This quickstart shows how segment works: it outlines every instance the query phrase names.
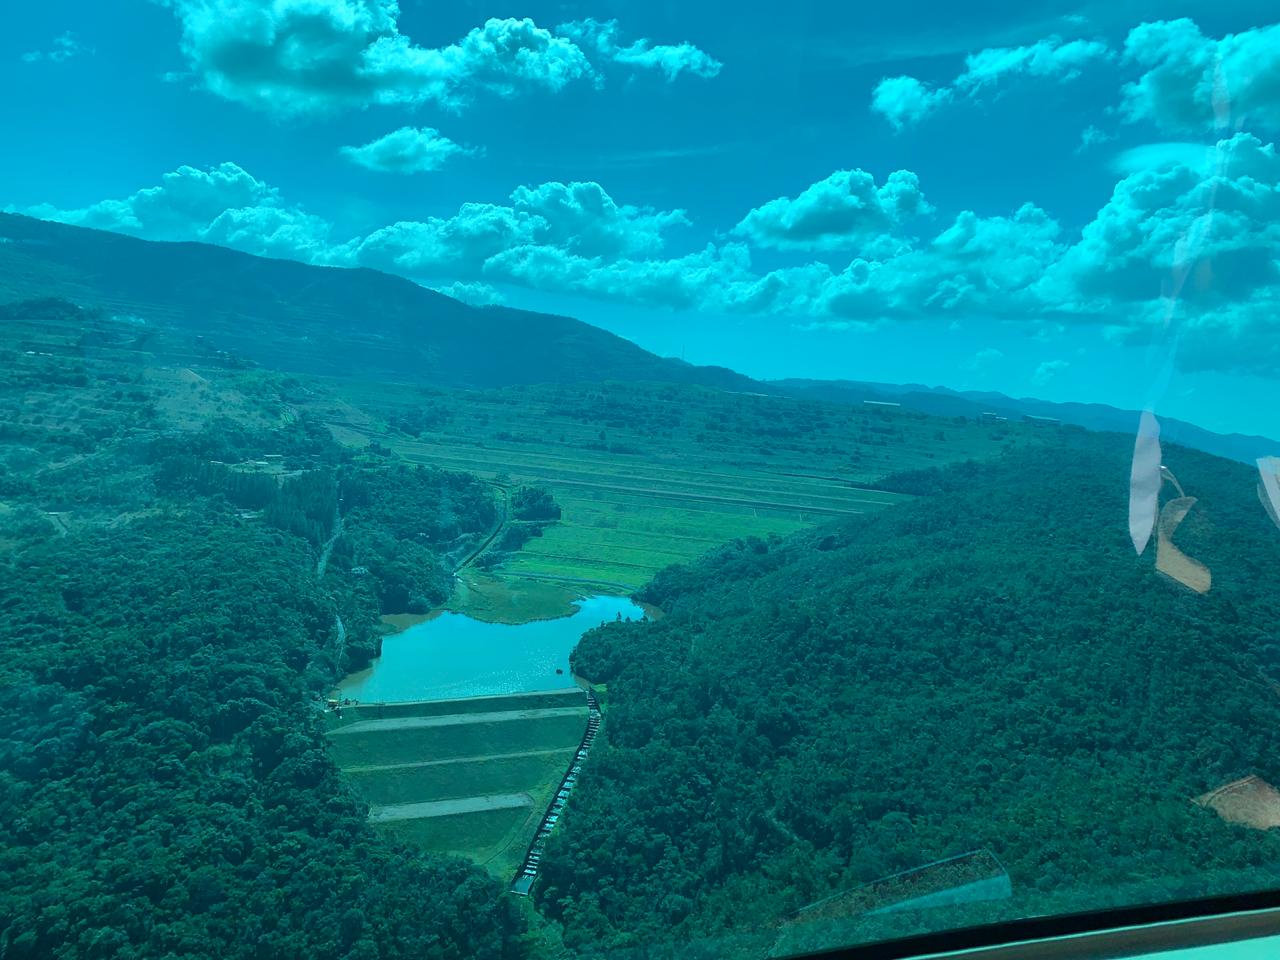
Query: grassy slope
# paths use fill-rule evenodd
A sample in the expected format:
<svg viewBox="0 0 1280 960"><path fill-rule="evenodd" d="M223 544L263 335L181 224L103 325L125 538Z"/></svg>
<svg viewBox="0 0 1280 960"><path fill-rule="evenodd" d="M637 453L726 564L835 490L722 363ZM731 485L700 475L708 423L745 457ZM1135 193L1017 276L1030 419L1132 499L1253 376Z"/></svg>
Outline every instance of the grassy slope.
<svg viewBox="0 0 1280 960"><path fill-rule="evenodd" d="M453 762L382 768L349 768L346 773L357 791L373 804L385 805L527 791L530 785L559 778L564 772L567 758L564 749L544 748L523 754L458 760Z"/></svg>
<svg viewBox="0 0 1280 960"><path fill-rule="evenodd" d="M532 799L530 806L379 823L380 832L431 851L457 853L483 865L500 878L509 880L583 735L587 713L580 690L542 694L513 695L408 704L372 704L346 708L341 718L328 714L331 752L356 791L374 806L527 792ZM446 726L343 733L342 728L370 720L441 716L476 717L475 721ZM541 717L496 723L483 719L493 711L578 707L568 716Z"/></svg>
<svg viewBox="0 0 1280 960"><path fill-rule="evenodd" d="M459 758L575 746L581 737L586 715L584 706L581 715L555 716L532 721L520 720L468 723L445 726L344 734L332 738L332 752L339 765L369 765L411 763L423 760Z"/></svg>

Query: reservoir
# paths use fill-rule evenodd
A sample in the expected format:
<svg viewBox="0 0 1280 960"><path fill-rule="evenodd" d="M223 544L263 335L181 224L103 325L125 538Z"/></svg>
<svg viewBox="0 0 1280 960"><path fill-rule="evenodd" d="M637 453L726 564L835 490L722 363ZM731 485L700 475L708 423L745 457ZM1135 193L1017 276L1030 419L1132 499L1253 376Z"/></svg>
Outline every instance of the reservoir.
<svg viewBox="0 0 1280 960"><path fill-rule="evenodd" d="M569 616L514 625L480 621L461 614L447 612L383 639L382 654L366 669L348 677L338 686L338 696L364 702L434 700L569 688L575 685L569 669L569 654L584 632L619 616L639 620L645 612L627 597L597 596L577 601L578 611Z"/></svg>

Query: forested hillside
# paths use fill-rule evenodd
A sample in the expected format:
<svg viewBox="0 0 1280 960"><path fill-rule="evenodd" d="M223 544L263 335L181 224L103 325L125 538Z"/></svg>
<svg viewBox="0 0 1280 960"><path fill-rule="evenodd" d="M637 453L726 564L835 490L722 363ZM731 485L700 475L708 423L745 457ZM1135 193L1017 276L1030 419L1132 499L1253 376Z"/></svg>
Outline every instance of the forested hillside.
<svg viewBox="0 0 1280 960"><path fill-rule="evenodd" d="M657 356L620 337L576 319L503 307L475 308L406 279L372 270L314 266L292 261L259 257L208 244L156 242L0 212L0 303L31 298L58 297L141 323L156 337L150 348L174 361L232 359L290 371L468 387L613 379L702 383L733 389L761 389L753 380L723 368L697 366Z"/></svg>
<svg viewBox="0 0 1280 960"><path fill-rule="evenodd" d="M431 859L395 850L377 838L325 751L316 696L336 673L332 605L310 577L302 540L196 507L73 539L47 538L6 559L2 591L0 737L0 864L0 922L5 957L309 956L509 957L515 928L495 881L461 861Z"/></svg>
<svg viewBox="0 0 1280 960"><path fill-rule="evenodd" d="M965 851L987 848L1009 869L1014 899L919 917L909 913L848 919L835 941L884 936L918 927L1280 883L1280 836L1226 823L1190 799L1245 773L1280 778L1280 700L1267 680L1277 676L1280 538L1256 500L1256 474L1242 466L1175 447L1164 458L1198 502L1178 533L1178 546L1213 570L1213 591L1200 597L1154 571L1152 552L1136 557L1126 527L1130 441L1117 437L1063 434L1058 449L1014 451L999 459L899 479L902 488L931 494L911 503L784 539L739 541L698 562L662 572L639 596L668 612L661 622L608 625L585 636L574 656L575 671L607 687L605 734L552 842L536 897L577 947L746 935L757 953L788 914L824 896Z"/></svg>
<svg viewBox="0 0 1280 960"><path fill-rule="evenodd" d="M434 603L446 590L451 558L494 522L490 487L466 475L422 468L399 468L339 449L323 427L301 416L276 423L240 407L241 420L212 418L198 431L177 431L161 417L168 403L131 356L49 346L39 351L7 351L0 401L12 414L0 435L0 873L0 955L7 958L176 957L514 958L523 955L522 921L493 877L463 861L411 853L379 838L325 749L320 699L351 663L362 664L377 649L377 617L404 592ZM331 555L323 579L317 575L327 545Z"/></svg>

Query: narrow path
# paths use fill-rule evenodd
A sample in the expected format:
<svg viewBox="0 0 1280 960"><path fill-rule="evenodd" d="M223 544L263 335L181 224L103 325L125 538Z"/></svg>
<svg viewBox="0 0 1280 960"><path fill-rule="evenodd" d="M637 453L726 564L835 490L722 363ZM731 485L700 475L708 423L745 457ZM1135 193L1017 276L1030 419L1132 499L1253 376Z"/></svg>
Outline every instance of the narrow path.
<svg viewBox="0 0 1280 960"><path fill-rule="evenodd" d="M370 809L369 820L374 823L411 819L419 819L452 815L533 806L533 799L528 793L517 793L460 798L451 800L429 801L391 805Z"/></svg>
<svg viewBox="0 0 1280 960"><path fill-rule="evenodd" d="M59 537L66 537L69 533L69 528L63 516L63 512L56 512L46 511L45 516L57 531Z"/></svg>
<svg viewBox="0 0 1280 960"><path fill-rule="evenodd" d="M335 511L333 527L333 531L331 535L322 546L316 568L317 579L322 579L334 545L337 539L342 535L343 521L339 507L335 506Z"/></svg>
<svg viewBox="0 0 1280 960"><path fill-rule="evenodd" d="M495 484L494 489L498 491L500 496L500 513L497 523L486 539L461 562L454 570L455 577L464 569L472 565L496 540L506 527L509 517L509 495L506 489Z"/></svg>
<svg viewBox="0 0 1280 960"><path fill-rule="evenodd" d="M316 567L316 575L317 581L322 581L335 543L342 533L343 529L343 520L339 505L335 505L334 521L332 534L322 546ZM339 614L335 610L335 626L337 641L337 663L341 664L345 654L345 646L347 634L344 622Z"/></svg>
<svg viewBox="0 0 1280 960"><path fill-rule="evenodd" d="M345 652L345 648L347 633L344 622L339 614L335 611L335 626L337 641L336 645L337 651L337 663L342 663Z"/></svg>

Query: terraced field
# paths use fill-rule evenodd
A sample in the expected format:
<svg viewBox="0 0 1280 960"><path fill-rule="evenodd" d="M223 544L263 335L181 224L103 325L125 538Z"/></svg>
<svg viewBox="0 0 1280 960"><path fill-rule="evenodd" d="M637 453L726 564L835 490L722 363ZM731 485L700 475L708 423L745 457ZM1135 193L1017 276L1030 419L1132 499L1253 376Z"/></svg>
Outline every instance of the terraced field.
<svg viewBox="0 0 1280 960"><path fill-rule="evenodd" d="M904 498L894 494L863 490L819 478L777 476L745 470L719 471L695 464L683 469L656 465L640 457L582 454L572 459L512 446L476 448L402 440L393 446L408 461L470 471L487 478L508 477L512 483L540 483L549 487L562 507L562 519L524 547L503 571L511 575L572 579L633 591L665 565L693 558L733 538L746 535L786 534L812 522L874 510Z"/></svg>
<svg viewBox="0 0 1280 960"><path fill-rule="evenodd" d="M579 689L414 703L360 704L327 714L332 755L358 793L370 804L370 819L380 831L423 849L466 856L508 879L526 849L541 816L582 737L587 717L586 700Z"/></svg>
<svg viewBox="0 0 1280 960"><path fill-rule="evenodd" d="M689 560L736 537L782 535L810 525L881 509L907 497L874 488L876 481L890 473L990 455L1033 438L1019 425L992 427L893 410L856 408L671 385L640 384L517 388L504 391L441 392L384 383L376 392L350 382L341 387L342 403L319 403L316 409L341 441L358 446L376 441L411 462L471 472L504 484L535 483L549 488L564 511L561 519L502 564L503 576L567 583L598 590L632 592L666 565Z"/></svg>

